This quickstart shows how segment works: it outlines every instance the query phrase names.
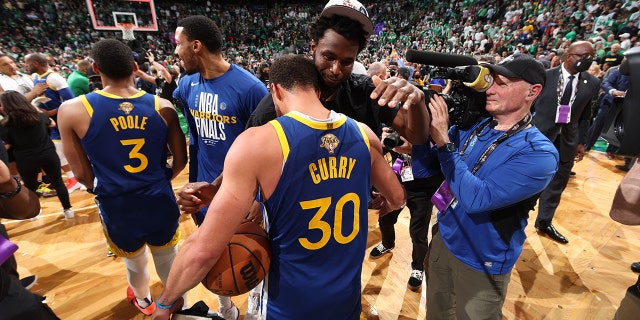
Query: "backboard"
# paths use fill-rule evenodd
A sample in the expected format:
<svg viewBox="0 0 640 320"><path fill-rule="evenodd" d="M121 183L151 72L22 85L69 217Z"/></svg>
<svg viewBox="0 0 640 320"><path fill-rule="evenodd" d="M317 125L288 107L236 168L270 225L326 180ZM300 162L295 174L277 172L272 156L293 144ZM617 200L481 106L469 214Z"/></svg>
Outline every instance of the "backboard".
<svg viewBox="0 0 640 320"><path fill-rule="evenodd" d="M135 25L134 31L158 31L157 17L154 2L153 0L86 0L88 9L91 17L93 27L97 30L114 31L122 30L118 25L120 23L130 23Z"/></svg>

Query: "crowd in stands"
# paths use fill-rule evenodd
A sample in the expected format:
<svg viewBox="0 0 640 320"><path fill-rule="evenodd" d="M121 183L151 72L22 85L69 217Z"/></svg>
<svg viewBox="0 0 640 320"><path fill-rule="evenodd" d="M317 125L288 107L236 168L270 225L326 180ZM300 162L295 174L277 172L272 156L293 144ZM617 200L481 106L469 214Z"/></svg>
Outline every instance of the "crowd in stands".
<svg viewBox="0 0 640 320"><path fill-rule="evenodd" d="M371 37L369 46L359 55L359 60L366 66L375 61L401 59L407 49L411 49L499 58L519 51L533 55L547 67L559 63L558 54L576 40L591 40L594 44L600 67L605 70L610 65L605 63L615 43L620 43L620 51L612 53L618 56L627 49L638 44L639 1L605 0L563 1L545 0L541 1L465 0L455 2L432 0L401 0L397 1L365 1L375 26L375 34ZM306 53L309 49L307 30L309 21L321 12L325 1L305 2L279 1L273 2L237 1L221 3L212 1L189 0L180 2L156 0L155 4L158 20L158 32L135 32L143 48L153 49L171 64L175 45L173 34L177 21L189 15L202 14L211 18L220 26L225 37L225 54L231 61L247 63L249 68L257 72L260 65L282 53ZM0 37L1 51L20 61L28 52L38 52L48 55L53 66L75 68L74 63L88 56L92 44L103 38L122 37L120 31L94 31L85 1L4 0L0 13Z"/></svg>

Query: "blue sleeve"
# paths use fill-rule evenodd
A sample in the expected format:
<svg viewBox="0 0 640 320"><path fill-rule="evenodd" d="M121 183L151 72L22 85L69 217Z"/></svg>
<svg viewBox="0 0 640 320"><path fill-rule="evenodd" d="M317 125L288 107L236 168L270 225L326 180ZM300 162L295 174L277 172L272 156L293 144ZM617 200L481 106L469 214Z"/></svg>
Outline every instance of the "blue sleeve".
<svg viewBox="0 0 640 320"><path fill-rule="evenodd" d="M179 100L181 100L184 106L185 101L182 99L181 94L181 87L182 87L179 82L178 85L174 91L172 95L174 99Z"/></svg>
<svg viewBox="0 0 640 320"><path fill-rule="evenodd" d="M461 158L458 152L439 152L438 155L445 178L458 201L458 205L462 207L468 214L483 213L511 205L540 193L549 183L557 171L559 157L556 150L541 149L535 150L535 143L531 143L531 147L525 152L517 152L502 163L496 163L488 160L475 176L471 170ZM498 147L492 156L496 155L501 147L507 146L507 141L505 144ZM481 177L480 172L485 172L486 177Z"/></svg>
<svg viewBox="0 0 640 320"><path fill-rule="evenodd" d="M262 82L258 82L248 90L247 95L245 100L245 104L247 107L249 113L246 116L247 120L255 110L262 99L269 93L265 86Z"/></svg>
<svg viewBox="0 0 640 320"><path fill-rule="evenodd" d="M71 89L67 87L57 91L59 94L65 101L68 100L75 98L75 96L71 90Z"/></svg>
<svg viewBox="0 0 640 320"><path fill-rule="evenodd" d="M618 78L620 77L620 73L618 69L614 69L611 74L602 81L601 86L602 90L607 94L609 94L609 91L613 89L618 89L613 86L618 82Z"/></svg>

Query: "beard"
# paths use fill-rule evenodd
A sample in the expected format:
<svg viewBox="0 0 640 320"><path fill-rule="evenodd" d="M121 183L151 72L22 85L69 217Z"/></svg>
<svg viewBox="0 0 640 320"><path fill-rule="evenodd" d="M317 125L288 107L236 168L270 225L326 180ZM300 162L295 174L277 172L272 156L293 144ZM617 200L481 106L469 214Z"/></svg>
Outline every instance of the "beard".
<svg viewBox="0 0 640 320"><path fill-rule="evenodd" d="M185 74L190 75L197 73L201 71L196 68L197 64L196 60L193 56L189 55L188 55L183 58L184 57L180 57L182 60L182 67L184 68Z"/></svg>

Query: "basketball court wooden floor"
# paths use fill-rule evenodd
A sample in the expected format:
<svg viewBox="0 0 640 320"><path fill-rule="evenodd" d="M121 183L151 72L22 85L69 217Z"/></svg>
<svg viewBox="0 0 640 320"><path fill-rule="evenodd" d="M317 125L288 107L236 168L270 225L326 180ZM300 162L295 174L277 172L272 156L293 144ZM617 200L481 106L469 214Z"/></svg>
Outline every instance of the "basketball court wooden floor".
<svg viewBox="0 0 640 320"><path fill-rule="evenodd" d="M636 282L637 276L629 270L630 262L640 261L640 227L623 226L611 220L608 216L611 200L618 184L624 174L613 167L623 160L608 160L604 154L593 151L573 168L577 175L571 179L553 223L571 242L567 245L560 245L536 233L532 225L536 214L532 211L526 231L528 236L523 252L513 272L504 309L504 319L611 319L625 294L626 288ZM5 221L11 238L21 247L16 254L21 275L37 274L40 280L31 290L47 297L48 303L61 319L145 319L143 315L126 301L126 277L121 259L107 257L103 233L92 195L79 190L70 195L76 217L72 220L64 220L57 198L42 199L43 209L40 219L33 221ZM406 208L396 226L397 242L393 253L376 260L364 259L362 279L363 297L363 319L425 319L425 286L418 292L412 292L405 286L410 274L411 244L408 232L408 212ZM213 309L217 309L217 299L200 285L188 293L190 305L202 299ZM380 240L375 211L369 211L369 234L367 254ZM151 265L152 293L154 299L161 291L161 284ZM180 226L184 236L189 235L195 228L191 219L184 216ZM243 314L246 309L246 295L232 298ZM176 190L186 181L188 175L184 172L173 182Z"/></svg>

